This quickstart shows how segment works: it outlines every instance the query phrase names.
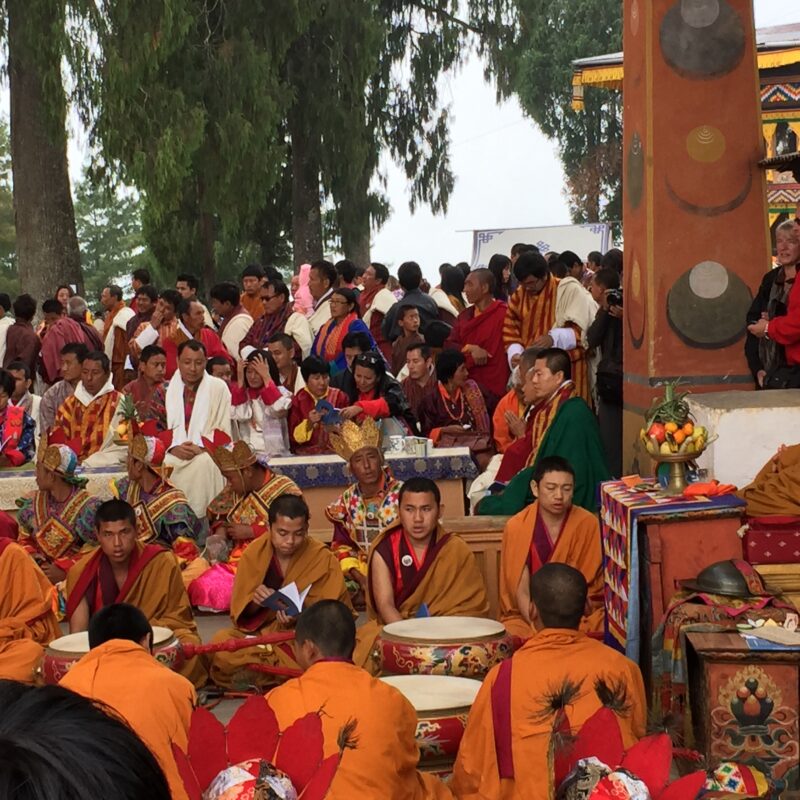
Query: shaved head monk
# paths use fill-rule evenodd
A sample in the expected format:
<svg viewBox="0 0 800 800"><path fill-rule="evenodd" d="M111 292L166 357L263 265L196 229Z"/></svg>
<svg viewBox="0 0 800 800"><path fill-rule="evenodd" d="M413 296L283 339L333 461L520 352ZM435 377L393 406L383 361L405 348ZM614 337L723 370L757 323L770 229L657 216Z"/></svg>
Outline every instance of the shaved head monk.
<svg viewBox="0 0 800 800"><path fill-rule="evenodd" d="M340 751L339 736L348 723L354 725L349 737L356 746L343 753L327 797L331 800L346 800L361 796L410 800L452 798L451 792L436 777L417 771L418 750L415 738L417 719L413 707L396 689L371 676L352 662L355 639L355 626L350 608L334 600L326 600L309 607L299 617L296 629L297 660L304 670L303 675L269 692L265 698L275 713L282 730L309 713L320 713L324 736L323 753L324 759Z"/></svg>
<svg viewBox="0 0 800 800"><path fill-rule="evenodd" d="M95 521L99 547L79 560L67 573L67 601L66 614L71 632L88 630L90 617L106 606L123 602L136 606L145 614L151 625L169 628L179 640L199 644L200 640L178 563L173 552L155 544L143 544L137 540L136 516L133 508L125 501L114 499L104 503L98 508ZM202 659L196 656L184 662L181 673L199 688L206 682L207 674Z"/></svg>
<svg viewBox="0 0 800 800"><path fill-rule="evenodd" d="M121 716L141 738L158 760L170 785L173 799L187 797L172 754L172 741L185 750L188 743L188 731L192 710L196 702L195 690L188 680L159 663L152 656L153 634L148 618L137 608L123 602L100 609L90 620L88 633L90 652L73 665L60 683L64 687L93 700L100 701Z"/></svg>
<svg viewBox="0 0 800 800"><path fill-rule="evenodd" d="M575 477L571 464L559 456L548 456L539 462L534 470L532 486L537 501L506 522L502 541L500 579L500 619L511 634L527 639L534 633L529 612L531 600L529 588L531 575L550 561L568 564L579 570L590 588L587 603L580 625L582 630L599 632L603 630L604 619L601 533L597 516L573 504Z"/></svg>
<svg viewBox="0 0 800 800"><path fill-rule="evenodd" d="M267 532L252 541L243 554L236 572L231 603L231 618L235 627L221 631L213 638L216 642L291 630L298 620L282 611L274 611L264 605L265 601L277 591L291 583L295 583L299 592L309 590L304 602L305 608L325 599L343 601L353 613L343 576L336 557L326 545L308 536L309 510L303 498L285 493L273 500L269 506ZM249 668L251 664L282 669L300 669L291 642L281 642L276 644L257 645L233 652L220 651L214 654L211 667L212 678L217 685L228 688L272 685L282 679L278 675Z"/></svg>
<svg viewBox="0 0 800 800"><path fill-rule="evenodd" d="M366 665L373 644L383 625L417 616L457 616L488 617L489 605L485 584L472 551L462 539L444 531L440 523L443 508L439 488L432 479L414 476L400 487L398 499L399 522L376 537L370 549L367 572L367 610L372 620L360 628L356 662Z"/></svg>
<svg viewBox="0 0 800 800"><path fill-rule="evenodd" d="M44 655L44 647L61 634L56 617L52 609L54 591L51 583L24 548L11 539L0 536L0 652L0 679L8 679L30 683L34 683L35 671Z"/></svg>
<svg viewBox="0 0 800 800"><path fill-rule="evenodd" d="M456 761L451 789L459 799L546 800L552 796L550 771L555 743L554 729L568 727L574 734L602 704L598 694L608 694L616 704L624 747L628 747L645 734L646 706L643 682L638 666L621 654L578 631L587 597L587 584L581 572L565 564L548 563L531 576L530 585L531 606L529 614L537 631L512 657L490 671L472 707Z"/></svg>

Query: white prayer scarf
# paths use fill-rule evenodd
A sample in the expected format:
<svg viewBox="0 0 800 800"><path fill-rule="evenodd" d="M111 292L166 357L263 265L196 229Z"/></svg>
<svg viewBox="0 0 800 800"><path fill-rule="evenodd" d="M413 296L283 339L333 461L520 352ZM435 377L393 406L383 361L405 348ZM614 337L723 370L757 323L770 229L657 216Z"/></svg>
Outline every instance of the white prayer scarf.
<svg viewBox="0 0 800 800"><path fill-rule="evenodd" d="M173 432L172 447L189 442L202 447L201 435L207 434L206 427L209 419L212 377L205 374L198 387L188 430L185 424L184 395L184 383L178 370L169 381L166 394L165 403L167 415L167 426Z"/></svg>

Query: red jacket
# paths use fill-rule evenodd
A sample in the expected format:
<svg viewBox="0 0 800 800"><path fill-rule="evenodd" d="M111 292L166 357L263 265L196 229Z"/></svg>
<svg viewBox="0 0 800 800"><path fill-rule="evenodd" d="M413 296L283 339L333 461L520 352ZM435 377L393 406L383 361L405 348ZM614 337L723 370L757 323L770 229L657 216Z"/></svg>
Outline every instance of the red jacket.
<svg viewBox="0 0 800 800"><path fill-rule="evenodd" d="M787 312L785 316L776 317L769 321L768 332L768 337L784 347L788 365L800 365L800 281L796 281L789 295L787 307Z"/></svg>

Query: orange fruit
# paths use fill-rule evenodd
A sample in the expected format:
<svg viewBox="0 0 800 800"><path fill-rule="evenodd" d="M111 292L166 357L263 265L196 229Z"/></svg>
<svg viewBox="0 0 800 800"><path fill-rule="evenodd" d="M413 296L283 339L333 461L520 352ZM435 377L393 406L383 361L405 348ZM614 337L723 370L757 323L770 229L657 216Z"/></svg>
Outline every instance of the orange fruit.
<svg viewBox="0 0 800 800"><path fill-rule="evenodd" d="M680 445L685 441L686 437L686 433L682 430L676 430L673 434L673 438L676 444Z"/></svg>
<svg viewBox="0 0 800 800"><path fill-rule="evenodd" d="M683 433L687 436L692 436L694 429L693 422L687 422L682 429Z"/></svg>
<svg viewBox="0 0 800 800"><path fill-rule="evenodd" d="M665 428L666 432L674 434L678 429L679 426L673 422L669 422L665 424Z"/></svg>

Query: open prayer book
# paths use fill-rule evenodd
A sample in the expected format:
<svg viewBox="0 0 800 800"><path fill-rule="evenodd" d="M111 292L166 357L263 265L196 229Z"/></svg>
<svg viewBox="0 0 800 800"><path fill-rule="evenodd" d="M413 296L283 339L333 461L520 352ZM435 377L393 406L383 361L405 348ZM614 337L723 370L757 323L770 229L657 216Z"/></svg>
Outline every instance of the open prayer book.
<svg viewBox="0 0 800 800"><path fill-rule="evenodd" d="M311 587L311 584L300 593L295 582L292 582L276 591L261 603L262 607L271 609L277 612L281 611L285 612L288 616L297 616L302 610L304 601Z"/></svg>

